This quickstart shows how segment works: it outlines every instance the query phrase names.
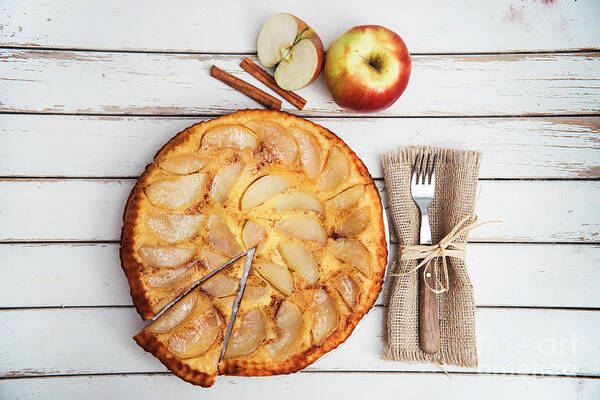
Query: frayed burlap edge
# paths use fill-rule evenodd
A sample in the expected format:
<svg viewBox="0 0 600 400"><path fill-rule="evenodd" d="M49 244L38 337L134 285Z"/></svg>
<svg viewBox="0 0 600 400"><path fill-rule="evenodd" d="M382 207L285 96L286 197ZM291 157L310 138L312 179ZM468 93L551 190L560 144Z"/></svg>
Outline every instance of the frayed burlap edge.
<svg viewBox="0 0 600 400"><path fill-rule="evenodd" d="M458 163L463 164L467 168L479 169L481 161L482 153L474 151L469 151L453 149L446 149L427 146L428 147L409 146L407 147L401 147L394 151L381 155L384 170L388 169L391 165L398 163L408 164L412 167L417 154L435 154L438 158L439 163L454 164Z"/></svg>

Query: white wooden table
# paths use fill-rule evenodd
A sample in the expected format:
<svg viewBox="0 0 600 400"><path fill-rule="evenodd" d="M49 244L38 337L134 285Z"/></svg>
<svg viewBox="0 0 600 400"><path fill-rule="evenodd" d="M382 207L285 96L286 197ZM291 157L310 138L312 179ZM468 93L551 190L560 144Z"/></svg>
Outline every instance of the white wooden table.
<svg viewBox="0 0 600 400"><path fill-rule="evenodd" d="M2 0L0 10L0 398L173 399L282 398L405 398L434 395L444 399L480 397L500 399L526 395L544 399L599 398L600 390L600 84L600 1L466 0L430 2L381 0L376 2L318 1L191 1L183 2ZM299 93L309 101L301 113L284 102L285 110L311 119L339 134L362 158L384 192L379 154L399 145L426 144L479 150L484 153L477 211L482 220L501 219L505 222L472 231L468 256L469 270L475 287L480 365L478 369L447 367L448 374L433 366L382 361L382 326L387 307L380 301L342 348L295 375L261 378L220 377L212 389L200 389L176 379L156 360L136 346L130 337L143 325L133 307L117 255L120 224L125 201L135 179L159 147L174 134L194 122L257 104L208 76L212 63L254 83L238 66L243 55L254 55L257 32L268 16L286 10L310 22L327 46L348 27L377 22L401 34L413 55L413 70L408 89L394 107L374 115L347 115L332 102L321 79Z"/></svg>

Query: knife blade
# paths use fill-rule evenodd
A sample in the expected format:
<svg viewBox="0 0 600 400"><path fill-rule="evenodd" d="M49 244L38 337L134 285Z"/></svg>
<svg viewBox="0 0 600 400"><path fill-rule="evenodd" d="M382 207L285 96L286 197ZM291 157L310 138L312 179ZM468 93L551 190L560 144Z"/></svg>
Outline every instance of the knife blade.
<svg viewBox="0 0 600 400"><path fill-rule="evenodd" d="M246 282L251 268L252 262L256 248L254 247L242 254L246 254L246 259L244 263L244 267L242 277L240 278L238 290L234 301L229 320L227 326L225 334L224 342L222 347L220 356L219 363L221 362L225 354L232 331L242 297L246 286Z"/></svg>
<svg viewBox="0 0 600 400"><path fill-rule="evenodd" d="M206 275L201 278L197 281L188 289L182 294L169 303L153 316L150 321L154 322L163 314L177 303L183 298L203 283L236 261L240 259L248 254L252 251L252 259L254 252L255 248L252 248L230 259ZM244 269L246 266L245 262Z"/></svg>

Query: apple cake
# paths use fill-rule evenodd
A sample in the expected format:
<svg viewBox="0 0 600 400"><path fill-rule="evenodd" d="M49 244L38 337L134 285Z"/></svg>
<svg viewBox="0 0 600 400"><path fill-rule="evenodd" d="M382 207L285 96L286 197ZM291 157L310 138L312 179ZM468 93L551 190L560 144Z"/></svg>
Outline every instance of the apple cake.
<svg viewBox="0 0 600 400"><path fill-rule="evenodd" d="M387 260L387 249L381 202L377 189L364 164L344 142L330 131L307 120L278 111L244 110L191 126L173 137L157 154L136 182L125 208L120 254L135 306L144 320L149 319L206 274L247 249L256 246L255 256L223 360L219 361L227 325L243 268L244 257L203 283L134 337L137 343L156 357L180 378L197 385L211 386L218 374L252 376L291 373L304 368L345 341L362 317L373 305L380 291Z"/></svg>

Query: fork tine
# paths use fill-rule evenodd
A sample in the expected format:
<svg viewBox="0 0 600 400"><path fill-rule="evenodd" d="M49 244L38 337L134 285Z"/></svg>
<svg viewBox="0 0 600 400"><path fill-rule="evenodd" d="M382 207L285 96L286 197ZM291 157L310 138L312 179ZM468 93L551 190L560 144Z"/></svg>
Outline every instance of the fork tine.
<svg viewBox="0 0 600 400"><path fill-rule="evenodd" d="M419 163L419 158L420 154L417 154L415 158L412 174L412 179L411 183L414 184L418 184L419 172L420 172Z"/></svg>
<svg viewBox="0 0 600 400"><path fill-rule="evenodd" d="M433 160L435 155L433 154L428 154L427 165L427 172L426 179L425 183L429 185L430 183L431 185L431 177L433 173L432 166L433 168Z"/></svg>
<svg viewBox="0 0 600 400"><path fill-rule="evenodd" d="M425 154L421 153L419 155L419 164L417 178L417 184L421 184L423 171L423 162Z"/></svg>
<svg viewBox="0 0 600 400"><path fill-rule="evenodd" d="M422 183L423 185L427 184L428 177L429 171L429 161L430 155L428 154L424 154L423 158L422 173Z"/></svg>
<svg viewBox="0 0 600 400"><path fill-rule="evenodd" d="M437 155L434 155L433 157L431 169L430 180L430 184L435 185L435 167L437 159Z"/></svg>

